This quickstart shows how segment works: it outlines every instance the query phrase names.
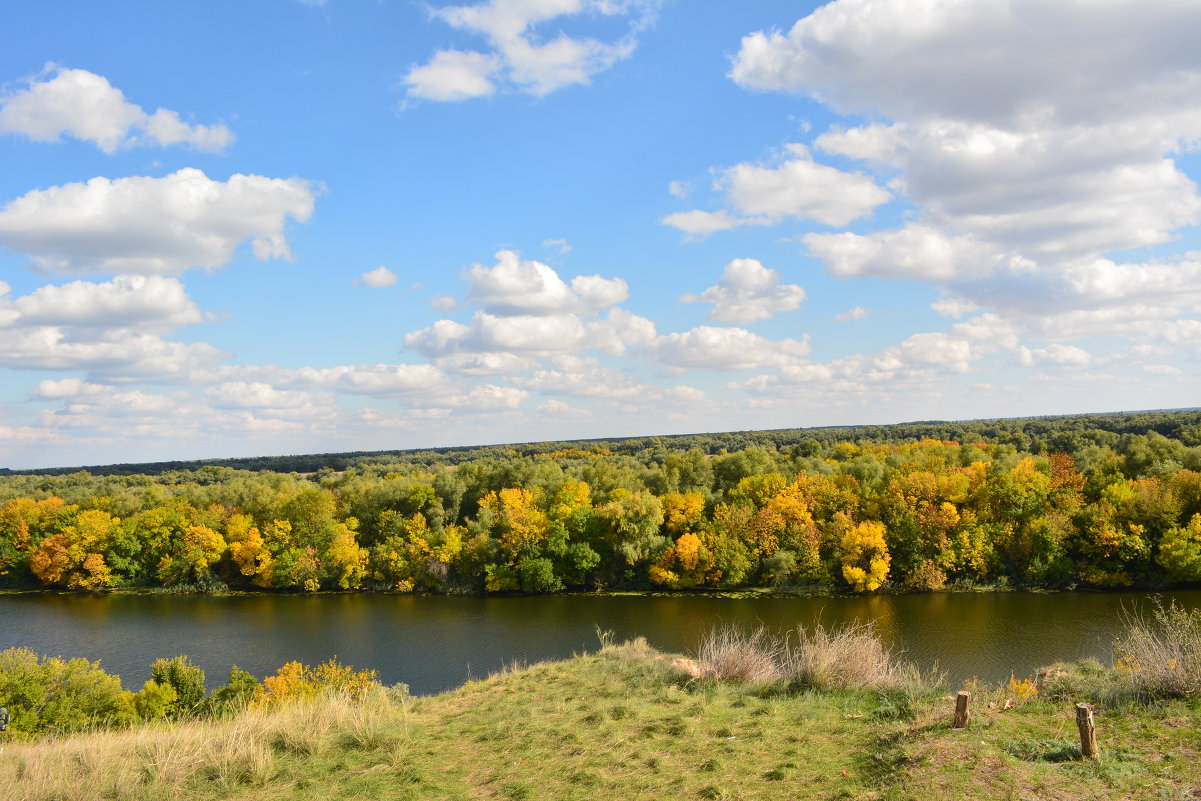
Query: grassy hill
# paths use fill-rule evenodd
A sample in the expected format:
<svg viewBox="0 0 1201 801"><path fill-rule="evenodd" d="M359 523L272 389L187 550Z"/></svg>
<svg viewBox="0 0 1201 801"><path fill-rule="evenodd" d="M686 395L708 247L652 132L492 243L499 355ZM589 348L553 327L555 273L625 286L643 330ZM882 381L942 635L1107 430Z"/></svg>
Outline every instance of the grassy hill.
<svg viewBox="0 0 1201 801"><path fill-rule="evenodd" d="M1077 665L1033 694L1021 683L999 688L974 687L974 716L968 731L952 731L953 702L947 690L893 665L874 675L847 676L839 671L855 658L810 665L804 683L756 674L763 657L738 652L706 663L674 658L635 641L566 660L513 669L437 696L416 699L379 692L358 705L339 698L294 704L272 711L247 711L231 719L163 724L6 745L0 757L0 799L313 799L633 799L1193 799L1201 788L1201 705L1196 698L1144 700L1112 691L1122 676L1098 665ZM1084 761L1079 754L1072 704L1089 699L1097 702L1101 759Z"/></svg>

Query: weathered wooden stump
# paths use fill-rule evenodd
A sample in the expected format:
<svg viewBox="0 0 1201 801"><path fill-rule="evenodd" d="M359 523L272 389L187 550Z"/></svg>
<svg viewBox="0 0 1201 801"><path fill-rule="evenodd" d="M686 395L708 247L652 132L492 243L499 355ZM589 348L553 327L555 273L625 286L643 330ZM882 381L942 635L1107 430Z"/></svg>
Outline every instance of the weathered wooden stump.
<svg viewBox="0 0 1201 801"><path fill-rule="evenodd" d="M958 730L967 728L970 720L969 704L970 698L970 693L966 691L961 691L957 694L955 715L954 728Z"/></svg>
<svg viewBox="0 0 1201 801"><path fill-rule="evenodd" d="M1076 706L1076 718L1081 744L1081 752L1084 757L1090 759L1096 759L1098 755L1095 724L1093 714L1093 705L1079 702Z"/></svg>

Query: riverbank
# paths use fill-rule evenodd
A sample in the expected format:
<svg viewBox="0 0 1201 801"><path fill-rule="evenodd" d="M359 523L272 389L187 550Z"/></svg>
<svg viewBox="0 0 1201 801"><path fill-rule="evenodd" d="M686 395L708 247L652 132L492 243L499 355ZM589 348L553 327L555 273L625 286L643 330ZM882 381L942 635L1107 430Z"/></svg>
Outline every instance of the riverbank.
<svg viewBox="0 0 1201 801"><path fill-rule="evenodd" d="M294 704L271 711L247 711L231 719L159 724L6 746L0 758L0 799L251 799L282 797L293 799L589 799L597 798L807 799L1186 798L1201 787L1201 705L1197 698L1145 700L1121 691L1123 674L1095 663L1069 666L1039 693L1020 683L998 687L973 686L973 717L968 731L952 731L953 689L898 672L874 687L841 688L833 680L803 688L783 682L692 677L690 664L635 641L564 660L511 669L440 695L414 699L376 692L357 705L338 697ZM1074 715L1075 701L1095 702L1101 759L1080 758Z"/></svg>

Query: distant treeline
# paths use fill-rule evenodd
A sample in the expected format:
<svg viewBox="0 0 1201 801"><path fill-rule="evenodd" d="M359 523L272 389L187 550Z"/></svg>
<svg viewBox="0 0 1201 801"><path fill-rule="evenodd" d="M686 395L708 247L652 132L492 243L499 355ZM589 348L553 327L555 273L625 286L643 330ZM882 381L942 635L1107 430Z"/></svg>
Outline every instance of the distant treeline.
<svg viewBox="0 0 1201 801"><path fill-rule="evenodd" d="M551 592L566 589L728 588L776 584L857 591L935 589L949 584L1048 587L1160 586L1201 581L1201 411L1191 411L722 434L341 456L347 463L288 473L215 466L136 473L12 474L0 477L0 586L97 590L120 587L291 590L352 589L447 592Z"/></svg>
<svg viewBox="0 0 1201 801"><path fill-rule="evenodd" d="M195 471L209 466L255 471L313 473L322 470L342 471L357 466L388 464L450 465L516 454L527 456L572 449L601 449L613 454L636 455L655 448L686 451L694 448L711 455L759 446L786 450L811 439L825 446L847 441L892 444L928 439L963 441L987 441L1015 446L1018 450L1039 453L1058 451L1070 452L1079 439L1074 434L1090 431L1118 434L1143 434L1154 432L1192 446L1201 445L1201 409L1188 409L966 421L921 421L889 425L825 427L654 436L604 440L595 439L495 445L230 458L16 470L0 467L0 475L64 475L82 471L95 475L159 475L166 472Z"/></svg>

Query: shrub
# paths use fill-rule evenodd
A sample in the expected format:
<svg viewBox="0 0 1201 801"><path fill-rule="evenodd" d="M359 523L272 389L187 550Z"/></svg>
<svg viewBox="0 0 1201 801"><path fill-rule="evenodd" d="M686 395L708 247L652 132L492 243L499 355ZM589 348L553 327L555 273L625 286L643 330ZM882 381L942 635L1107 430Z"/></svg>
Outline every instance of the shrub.
<svg viewBox="0 0 1201 801"><path fill-rule="evenodd" d="M40 657L27 648L14 648L0 652L0 705L9 709L12 719L9 729L18 737L27 737L46 732L65 733L99 725L122 725L136 720L131 694L122 689L119 677L105 672L99 667L99 663L80 658L66 660L56 657Z"/></svg>
<svg viewBox="0 0 1201 801"><path fill-rule="evenodd" d="M883 643L870 624L852 624L828 628L817 622L811 633L802 627L797 627L797 641L787 649L785 672L794 683L802 687L816 689L839 688L858 688L875 689L898 686L917 681L917 672L913 667L894 661L892 653Z"/></svg>
<svg viewBox="0 0 1201 801"><path fill-rule="evenodd" d="M785 645L779 638L769 635L762 626L749 633L731 625L713 628L703 638L697 653L697 660L701 663L703 676L725 680L742 681L758 683L774 681L781 677L780 663L785 653Z"/></svg>
<svg viewBox="0 0 1201 801"><path fill-rule="evenodd" d="M253 700L260 687L259 683L253 675L235 666L231 667L227 683L215 689L205 703L206 713L212 716L229 715L240 711L247 707Z"/></svg>
<svg viewBox="0 0 1201 801"><path fill-rule="evenodd" d="M314 698L323 695L341 695L354 702L360 701L373 690L380 687L375 670L355 671L352 667L339 664L334 658L315 667L311 667L295 661L286 664L273 676L267 677L262 684L255 687L252 705L257 708L268 708L300 699Z"/></svg>
<svg viewBox="0 0 1201 801"><path fill-rule="evenodd" d="M161 684L152 679L145 683L142 690L133 696L133 705L138 715L144 720L150 720L165 717L177 708L178 694L170 684Z"/></svg>
<svg viewBox="0 0 1201 801"><path fill-rule="evenodd" d="M1116 665L1136 692L1154 697L1178 697L1191 695L1201 690L1201 609L1187 610L1172 601L1166 606L1158 598L1150 616L1128 613L1125 617L1126 631L1115 644Z"/></svg>
<svg viewBox="0 0 1201 801"><path fill-rule="evenodd" d="M169 659L157 659L151 666L151 679L160 685L171 687L175 691L176 699L168 712L173 716L192 713L197 710L204 698L206 692L204 671L199 667L191 663L187 656L182 655Z"/></svg>

